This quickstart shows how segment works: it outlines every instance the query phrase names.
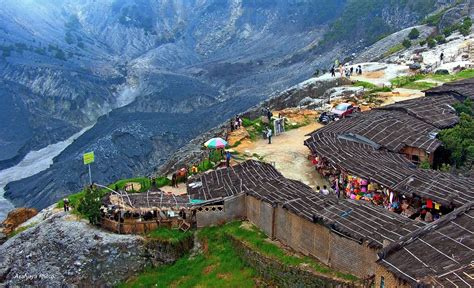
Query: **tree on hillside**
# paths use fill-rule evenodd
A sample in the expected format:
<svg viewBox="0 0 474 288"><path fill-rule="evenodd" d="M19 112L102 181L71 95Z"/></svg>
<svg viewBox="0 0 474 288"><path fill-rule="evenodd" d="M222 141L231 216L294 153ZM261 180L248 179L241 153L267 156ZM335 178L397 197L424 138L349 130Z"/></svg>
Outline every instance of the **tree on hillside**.
<svg viewBox="0 0 474 288"><path fill-rule="evenodd" d="M98 188L94 187L87 187L85 190L85 194L83 199L81 201L78 206L78 212L88 218L91 224L95 225L95 224L99 223L100 219L100 211L102 194Z"/></svg>
<svg viewBox="0 0 474 288"><path fill-rule="evenodd" d="M472 21L470 17L466 17L463 21L459 28L459 32L464 36L466 36L470 34L472 25Z"/></svg>
<svg viewBox="0 0 474 288"><path fill-rule="evenodd" d="M464 166L470 169L473 164L472 162L474 158L474 119L472 118L473 112L473 102L467 99L464 103L455 105L456 110L461 113L460 122L454 127L440 131L439 135L439 139L443 142L445 147L451 152L451 156L452 164L454 164L458 167Z"/></svg>
<svg viewBox="0 0 474 288"><path fill-rule="evenodd" d="M409 39L405 39L402 43L402 45L406 48L412 47L411 46L411 41Z"/></svg>
<svg viewBox="0 0 474 288"><path fill-rule="evenodd" d="M435 40L431 37L430 36L427 40L428 47L430 48L434 48L436 45L437 44Z"/></svg>
<svg viewBox="0 0 474 288"><path fill-rule="evenodd" d="M420 35L420 33L418 29L414 28L410 31L410 32L408 36L410 40L411 38L412 40L417 39Z"/></svg>

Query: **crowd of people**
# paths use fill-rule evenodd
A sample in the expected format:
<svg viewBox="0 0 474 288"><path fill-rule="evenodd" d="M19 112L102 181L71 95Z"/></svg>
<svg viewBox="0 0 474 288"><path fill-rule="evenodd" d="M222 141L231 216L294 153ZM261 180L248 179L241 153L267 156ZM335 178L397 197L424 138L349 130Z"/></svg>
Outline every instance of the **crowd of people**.
<svg viewBox="0 0 474 288"><path fill-rule="evenodd" d="M340 74L340 77L344 77L349 78L353 75L354 71L354 66L349 66L346 62L343 66L337 59L330 69L330 72L332 77L336 77L336 71L338 70ZM362 73L362 66L358 64L355 70L356 75L361 75Z"/></svg>
<svg viewBox="0 0 474 288"><path fill-rule="evenodd" d="M320 174L328 179L331 184L329 188L326 185L321 189L319 185L316 190L320 194L324 196L333 195L338 198L346 198L358 201L366 201L378 206L382 206L386 209L413 219L427 222L431 222L452 211L454 207L448 206L444 206L430 199L418 197L408 197L391 190L367 179L361 178L329 167L328 163L318 157L312 159L314 166Z"/></svg>
<svg viewBox="0 0 474 288"><path fill-rule="evenodd" d="M241 128L239 127L242 127L242 119L240 115L236 115L235 117L230 120L230 126L231 132L232 132Z"/></svg>

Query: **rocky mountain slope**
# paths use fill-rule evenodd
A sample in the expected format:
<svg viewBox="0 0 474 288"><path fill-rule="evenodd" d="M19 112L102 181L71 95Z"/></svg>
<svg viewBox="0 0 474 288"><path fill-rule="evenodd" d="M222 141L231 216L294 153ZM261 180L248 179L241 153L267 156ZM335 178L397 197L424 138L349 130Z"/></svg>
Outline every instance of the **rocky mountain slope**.
<svg viewBox="0 0 474 288"><path fill-rule="evenodd" d="M209 129L235 114L246 110L271 94L306 79L318 68L326 68L336 57L342 59L374 41L373 36L411 26L436 9L452 2L447 0L383 1L363 0L285 1L225 0L191 1L169 0L150 1L134 0L83 1L69 0L19 1L5 0L0 9L0 80L5 88L0 93L6 126L0 132L0 168L14 165L29 151L66 138L86 126L98 123L57 157L52 167L35 176L9 184L6 195L17 205L26 205L41 208L65 195L78 190L86 181L86 170L80 159L82 152L95 150L98 162L93 165L95 182L108 183L120 178L150 173L177 149L198 134ZM346 26L354 20L358 23L355 35L359 42L350 37L341 40L333 35L353 35L353 27Z"/></svg>
<svg viewBox="0 0 474 288"><path fill-rule="evenodd" d="M37 216L30 220L35 220L34 226L11 238L0 247L0 282L11 287L113 287L147 267L173 262L183 254L189 251L193 244L192 237L180 246L174 246L160 241L146 240L142 236L130 235L121 235L105 232L65 212L57 212Z"/></svg>

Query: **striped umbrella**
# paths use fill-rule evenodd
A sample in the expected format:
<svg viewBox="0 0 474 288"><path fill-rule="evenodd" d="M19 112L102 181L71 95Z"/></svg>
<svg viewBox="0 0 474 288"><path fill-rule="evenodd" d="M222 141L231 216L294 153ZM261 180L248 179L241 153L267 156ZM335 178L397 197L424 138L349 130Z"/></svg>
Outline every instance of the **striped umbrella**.
<svg viewBox="0 0 474 288"><path fill-rule="evenodd" d="M221 138L213 138L209 140L203 145L206 146L207 148L216 149L222 149L226 147L227 146L227 142Z"/></svg>

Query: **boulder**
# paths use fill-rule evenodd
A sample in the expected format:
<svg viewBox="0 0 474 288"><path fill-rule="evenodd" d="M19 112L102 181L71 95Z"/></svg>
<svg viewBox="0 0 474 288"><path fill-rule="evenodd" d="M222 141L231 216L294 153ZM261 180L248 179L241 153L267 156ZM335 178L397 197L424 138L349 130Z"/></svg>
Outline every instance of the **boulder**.
<svg viewBox="0 0 474 288"><path fill-rule="evenodd" d="M438 75L448 75L450 74L448 70L446 69L439 69L435 71L435 74Z"/></svg>
<svg viewBox="0 0 474 288"><path fill-rule="evenodd" d="M7 235L11 234L16 228L29 219L33 217L38 214L37 210L33 208L17 208L9 212L6 219L4 220L2 224L3 228L3 233Z"/></svg>
<svg viewBox="0 0 474 288"><path fill-rule="evenodd" d="M421 64L419 63L413 63L409 64L409 69L413 70L417 70L421 69Z"/></svg>

